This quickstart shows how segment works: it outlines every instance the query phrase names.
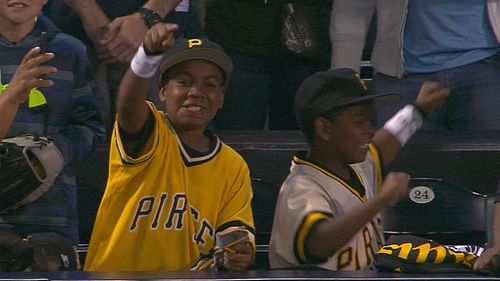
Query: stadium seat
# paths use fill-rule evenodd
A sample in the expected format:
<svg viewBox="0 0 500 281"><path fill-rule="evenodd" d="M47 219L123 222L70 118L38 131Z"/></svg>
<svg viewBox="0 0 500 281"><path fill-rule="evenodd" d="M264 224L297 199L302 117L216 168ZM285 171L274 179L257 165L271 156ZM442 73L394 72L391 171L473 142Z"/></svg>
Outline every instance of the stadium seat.
<svg viewBox="0 0 500 281"><path fill-rule="evenodd" d="M271 183L258 178L252 178L253 197L252 206L256 231L256 249L255 268L269 268L268 254L268 250L272 226L275 209L276 200L279 192L280 186Z"/></svg>
<svg viewBox="0 0 500 281"><path fill-rule="evenodd" d="M474 245L481 246L487 243L487 227L486 222L487 196L470 190L466 188L441 179L431 178L415 178L411 180L409 196L392 207L386 209L382 212L384 227L384 232L386 236L401 234L410 234L433 240L442 244L451 245Z"/></svg>

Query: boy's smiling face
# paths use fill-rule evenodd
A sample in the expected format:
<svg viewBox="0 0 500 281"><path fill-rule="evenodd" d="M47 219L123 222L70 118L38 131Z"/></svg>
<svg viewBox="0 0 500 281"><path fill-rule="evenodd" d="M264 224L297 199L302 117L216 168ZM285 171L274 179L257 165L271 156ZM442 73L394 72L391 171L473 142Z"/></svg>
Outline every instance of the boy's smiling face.
<svg viewBox="0 0 500 281"><path fill-rule="evenodd" d="M12 25L18 25L34 21L34 19L41 11L43 7L47 2L47 0L0 0L0 24L5 25L5 24Z"/></svg>
<svg viewBox="0 0 500 281"><path fill-rule="evenodd" d="M160 91L160 100L165 103L166 109L170 118L179 130L203 130L210 120L212 120L218 110L222 107L224 96L223 74L219 67L212 63L204 60L194 59L177 64L167 71L168 80L163 86Z"/></svg>
<svg viewBox="0 0 500 281"><path fill-rule="evenodd" d="M369 102L351 106L341 109L335 113L333 120L328 121L330 128L330 138L331 145L330 147L332 155L336 155L338 159L344 164L351 164L364 161L368 148L368 144L371 142L375 132L375 128L373 124L374 108L372 103Z"/></svg>

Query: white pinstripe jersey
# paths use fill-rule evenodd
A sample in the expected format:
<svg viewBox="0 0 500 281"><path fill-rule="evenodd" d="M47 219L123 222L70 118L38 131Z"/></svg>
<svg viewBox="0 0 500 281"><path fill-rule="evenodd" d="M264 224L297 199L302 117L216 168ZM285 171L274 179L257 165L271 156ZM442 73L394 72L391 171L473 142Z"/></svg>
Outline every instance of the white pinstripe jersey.
<svg viewBox="0 0 500 281"><path fill-rule="evenodd" d="M316 264L320 267L331 270L357 270L366 269L372 266L374 254L384 242L379 213L369 223L353 236L351 240L326 261L319 261L307 255L305 247L305 240L309 232L314 225L325 218L338 216L361 204L375 195L376 188L381 182L381 175L380 162L377 151L374 146L370 144L370 149L364 162L351 165L354 172L365 189L365 194L361 195L358 191L336 175L308 161L294 157L289 175L281 187L274 219L270 245L270 262L272 268L282 268L299 267L305 265Z"/></svg>

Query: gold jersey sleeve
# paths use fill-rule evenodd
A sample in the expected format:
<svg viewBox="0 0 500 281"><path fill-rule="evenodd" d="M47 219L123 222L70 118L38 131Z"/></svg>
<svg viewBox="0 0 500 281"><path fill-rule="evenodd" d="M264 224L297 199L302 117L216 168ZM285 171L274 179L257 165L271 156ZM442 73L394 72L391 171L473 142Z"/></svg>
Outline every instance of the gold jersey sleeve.
<svg viewBox="0 0 500 281"><path fill-rule="evenodd" d="M116 125L111 140L108 183L96 219L84 268L89 271L126 271L185 270L191 268L202 254L207 254L213 248L216 231L224 226L237 224L244 225L252 231L254 227L251 206L252 192L248 166L241 156L218 139L213 150L202 156L190 157L164 113L150 105L156 121L151 137L153 146L141 156L134 158L126 153Z"/></svg>

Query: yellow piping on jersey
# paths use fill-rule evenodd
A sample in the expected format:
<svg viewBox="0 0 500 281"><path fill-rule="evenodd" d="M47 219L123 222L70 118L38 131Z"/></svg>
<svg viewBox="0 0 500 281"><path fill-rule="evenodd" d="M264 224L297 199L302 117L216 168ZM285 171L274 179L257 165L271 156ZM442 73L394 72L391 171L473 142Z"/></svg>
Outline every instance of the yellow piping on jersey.
<svg viewBox="0 0 500 281"><path fill-rule="evenodd" d="M364 196L361 196L359 192L354 188L352 187L342 179L341 178L322 168L312 163L294 156L293 161L298 164L301 164L309 166L318 170L328 176L332 178L349 190L364 203L367 199L367 193L366 191ZM354 169L353 170L363 186L365 186L363 179L358 172Z"/></svg>
<svg viewBox="0 0 500 281"><path fill-rule="evenodd" d="M382 170L382 165L381 161L380 156L377 149L374 144L369 144L369 152L371 155L375 164L376 181L376 185L377 191L380 186L381 186L383 181Z"/></svg>
<svg viewBox="0 0 500 281"><path fill-rule="evenodd" d="M301 262L305 263L309 263L305 254L305 244L308 233L309 234L312 227L316 222L320 220L326 219L329 217L322 213L311 213L307 215L302 224L299 228L297 232L296 246L298 258L299 258Z"/></svg>

